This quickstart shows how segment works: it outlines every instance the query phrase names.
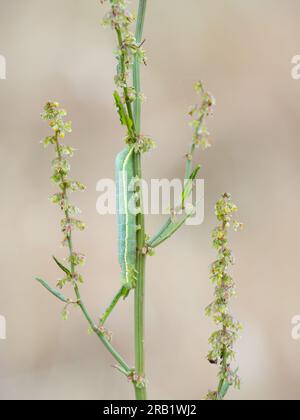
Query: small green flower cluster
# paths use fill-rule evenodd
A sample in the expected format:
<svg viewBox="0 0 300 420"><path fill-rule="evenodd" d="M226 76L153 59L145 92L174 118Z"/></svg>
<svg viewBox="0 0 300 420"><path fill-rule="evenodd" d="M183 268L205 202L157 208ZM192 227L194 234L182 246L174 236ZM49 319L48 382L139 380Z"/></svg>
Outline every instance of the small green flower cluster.
<svg viewBox="0 0 300 420"><path fill-rule="evenodd" d="M138 389L142 389L145 387L146 381L144 377L137 375L136 371L134 370L133 369L129 375L127 375L127 376L130 381L135 384L135 385Z"/></svg>
<svg viewBox="0 0 300 420"><path fill-rule="evenodd" d="M85 260L84 255L74 252L72 242L72 232L76 229L81 231L85 229L85 224L76 217L80 214L80 210L69 201L69 192L84 191L85 187L81 182L75 181L69 178L70 169L71 169L68 158L74 156L74 148L61 143L61 139L65 138L65 134L72 132L72 125L70 121L65 121L64 118L67 114L65 110L59 108L59 103L49 101L45 106L41 117L48 122L54 134L45 138L42 142L46 147L51 144L54 146L56 156L52 163L52 181L59 187L59 192L55 193L50 199L53 204L57 204L64 213L64 217L61 221L61 229L64 236L63 245L69 247L70 254L68 261L70 268L67 268L63 265L54 257L56 263L64 273L65 277L59 280L58 287L62 288L68 283L76 284L84 282L82 276L76 272L76 267L84 264Z"/></svg>
<svg viewBox="0 0 300 420"><path fill-rule="evenodd" d="M209 340L211 349L207 357L210 363L219 365L219 387L218 391L209 393L206 399L211 400L219 400L224 398L230 386L240 388L240 380L236 371L232 371L231 364L235 359L234 345L239 337L239 333L242 327L240 323L233 318L229 311L229 301L235 294L235 284L233 278L228 274L228 270L234 263L234 258L232 252L228 247L228 231L232 224L236 231L242 228L242 224L233 220L233 216L237 211L237 206L233 203L230 194L224 194L221 199L217 202L215 209L215 213L220 224L212 233L213 246L218 252L218 259L211 265L210 274L210 278L215 287L215 299L213 303L207 307L206 312L207 316L211 317L216 324L220 329L212 334Z"/></svg>
<svg viewBox="0 0 300 420"><path fill-rule="evenodd" d="M136 153L146 153L150 151L154 148L156 147L156 145L154 141L151 137L144 135L139 135L134 143L134 149ZM130 145L132 142L130 138L131 137L126 137L125 142Z"/></svg>
<svg viewBox="0 0 300 420"><path fill-rule="evenodd" d="M204 151L211 146L209 139L210 134L207 127L205 122L206 118L212 115L214 106L215 106L216 102L213 96L209 93L205 91L204 87L202 82L198 82L195 86L196 93L200 95L201 99L201 104L193 106L189 111L189 115L194 118L190 125L194 128L193 141L193 145L197 148L201 146Z"/></svg>
<svg viewBox="0 0 300 420"><path fill-rule="evenodd" d="M118 62L117 73L115 80L117 87L128 89L126 94L132 103L136 97L136 93L133 87L128 85L129 73L132 67L135 56L138 57L139 61L146 64L146 57L145 52L141 45L137 44L134 34L130 30L131 24L135 21L135 17L128 9L128 0L110 0L110 11L108 12L103 20L103 25L112 27L117 32L118 40L118 48L116 56ZM107 0L100 0L103 3ZM123 99L126 101L127 97Z"/></svg>

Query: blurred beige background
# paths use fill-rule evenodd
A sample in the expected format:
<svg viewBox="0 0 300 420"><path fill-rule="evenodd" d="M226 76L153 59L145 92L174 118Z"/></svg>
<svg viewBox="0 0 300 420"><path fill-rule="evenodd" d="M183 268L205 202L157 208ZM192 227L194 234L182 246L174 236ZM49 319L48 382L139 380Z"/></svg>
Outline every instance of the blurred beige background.
<svg viewBox="0 0 300 420"><path fill-rule="evenodd" d="M216 370L205 361L212 324L202 313L212 298L213 291L208 279L208 266L215 256L210 244L210 232L214 225L213 206L220 193L230 190L240 209L240 218L247 225L244 233L231 236L237 260L233 275L237 279L239 296L233 305L234 313L246 326L237 351L243 384L241 392L231 391L230 399L300 399L300 343L291 339L291 318L300 313L299 244L299 181L300 83L291 79L291 57L300 53L299 0L187 0L150 0L145 32L149 64L143 72L143 90L148 98L144 108L144 132L154 137L158 147L152 154L145 157L145 178L178 177L183 174L184 155L191 137L186 109L196 101L192 85L200 77L218 100L214 119L209 122L215 146L201 157L206 187L206 219L202 226L185 228L148 262L147 287L147 367L150 399L200 399L216 382ZM88 255L88 264L83 270L86 280L82 292L93 315L100 315L119 285L119 270L116 253L116 229L114 217L100 217L96 212L96 184L99 179L113 176L115 155L121 148L122 131L115 113L112 98L114 67L114 33L99 26L105 10L97 0L0 0L0 53L7 58L7 80L0 82L1 177L0 312L7 320L7 341L0 341L0 399L131 399L133 395L130 384L112 368L112 359L95 337L88 336L86 323L79 312L73 311L68 322L60 320L61 305L34 282L33 277L39 274L54 283L60 275L50 258L53 253L61 257L65 254L59 248L58 212L46 199L54 191L49 181L51 152L44 151L39 142L49 131L38 115L47 99L59 100L67 109L74 125L74 132L69 142L80 150L73 161L73 175L88 185L88 193L74 197L82 211L89 230L76 237L76 248ZM117 309L109 324L117 349L133 364L132 302L130 298ZM152 233L163 220L153 216L148 219L147 230Z"/></svg>

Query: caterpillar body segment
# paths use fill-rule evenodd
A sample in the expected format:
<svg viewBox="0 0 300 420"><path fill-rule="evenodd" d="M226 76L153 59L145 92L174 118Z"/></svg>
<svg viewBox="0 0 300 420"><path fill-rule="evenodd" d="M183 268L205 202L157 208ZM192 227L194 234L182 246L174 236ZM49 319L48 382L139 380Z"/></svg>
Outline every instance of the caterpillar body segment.
<svg viewBox="0 0 300 420"><path fill-rule="evenodd" d="M136 224L137 212L135 207L136 197L134 177L134 147L129 147L120 152L116 159L116 171L117 211L118 233L118 247L119 263L121 268L122 278L122 285L124 288L124 295L127 296L130 289L135 288L136 278L137 241L137 222Z"/></svg>

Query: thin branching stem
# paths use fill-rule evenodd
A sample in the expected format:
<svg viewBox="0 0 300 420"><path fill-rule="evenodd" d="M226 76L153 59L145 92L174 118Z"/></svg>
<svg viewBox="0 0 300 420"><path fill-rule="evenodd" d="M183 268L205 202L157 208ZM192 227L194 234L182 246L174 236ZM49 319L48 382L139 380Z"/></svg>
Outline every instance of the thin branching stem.
<svg viewBox="0 0 300 420"><path fill-rule="evenodd" d="M68 193L69 190L82 190L85 188L81 183L72 181L67 178L67 174L70 168L64 156L73 154L73 149L69 147L61 145L58 138L65 138L65 133L71 132L71 126L70 122L64 123L63 118L67 113L63 110L59 110L59 104L55 102L48 102L44 109L43 119L48 120L51 128L56 132L52 137L46 137L44 142L45 146L52 143L55 149L56 157L52 164L54 168L53 181L59 185L61 192L52 197L52 201L59 204L64 214L65 218L62 222L63 230L65 237L63 243L68 246L69 256L68 260L70 264L69 268L66 267L53 257L56 263L67 276L59 282L58 286L62 288L66 282L70 282L73 286L74 291L76 296L76 300L72 300L66 297L60 292L52 287L44 280L40 278L35 279L54 296L67 305L65 309L70 305L74 305L80 307L92 330L98 337L113 357L119 364L125 374L130 377L132 371L124 360L111 344L109 335L101 325L97 326L87 309L82 299L78 284L82 279L76 268L80 263L81 258L78 254L74 252L72 230L75 224L82 231L85 225L78 220L72 219L72 213L76 212L75 207L70 204Z"/></svg>
<svg viewBox="0 0 300 420"><path fill-rule="evenodd" d="M113 299L111 303L102 316L100 320L102 326L103 325L104 325L107 320L117 305L121 298L125 296L126 289L123 287L121 287L121 288L117 293Z"/></svg>
<svg viewBox="0 0 300 420"><path fill-rule="evenodd" d="M138 58L137 54L134 58L133 73L133 82L136 93L136 98L134 102L134 118L136 130L139 136L141 129L141 96L140 98L141 90L140 63L139 56ZM135 38L138 45L142 43L143 32L147 5L147 0L141 0L139 4L138 18L137 20Z"/></svg>
<svg viewBox="0 0 300 420"><path fill-rule="evenodd" d="M129 132L133 138L136 138L136 132L133 113L132 108L132 104L130 99L128 87L126 82L123 87L123 91L124 97L125 102L129 118L132 123L132 126ZM122 68L122 72L125 73L125 57L123 51L123 40L122 33L119 27L116 27L116 31L118 40L118 44L121 52L120 64Z"/></svg>
<svg viewBox="0 0 300 420"><path fill-rule="evenodd" d="M100 328L96 325L88 311L84 303L81 298L81 294L77 285L73 288L75 289L75 293L78 300L78 304L82 312L89 324L91 328L107 349L110 353L123 369L127 376L129 377L132 372L132 370L120 355L115 349Z"/></svg>

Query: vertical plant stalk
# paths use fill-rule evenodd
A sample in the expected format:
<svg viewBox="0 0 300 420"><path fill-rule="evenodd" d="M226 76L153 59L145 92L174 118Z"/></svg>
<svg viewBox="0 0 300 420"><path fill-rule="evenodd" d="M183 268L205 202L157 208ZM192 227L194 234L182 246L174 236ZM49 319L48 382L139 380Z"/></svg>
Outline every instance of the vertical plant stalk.
<svg viewBox="0 0 300 420"><path fill-rule="evenodd" d="M137 205L141 207L141 212L137 217L137 224L140 228L137 232L137 279L135 291L134 305L135 333L135 364L136 374L139 378L145 378L145 349L144 343L145 327L145 272L146 254L142 252L145 247L145 219L142 206L143 200L141 187L139 190L140 203ZM133 83L136 95L134 106L134 115L135 127L137 136L141 135L141 89L140 66L140 59L135 55L133 66ZM135 37L138 45L142 42L143 31L147 4L147 0L140 0L136 28L136 33ZM137 384L135 386L136 400L147 400L146 380L142 380L142 386ZM141 181L142 175L141 152L135 153L134 164L134 168L135 176Z"/></svg>
<svg viewBox="0 0 300 420"><path fill-rule="evenodd" d="M137 202L136 207L142 212L135 217L137 231L136 236L136 258L134 269L136 278L134 286L135 292L134 306L135 344L135 368L132 380L137 400L145 400L146 396L144 342L144 314L145 268L146 249L145 242L145 221L142 206L143 202L141 186L142 173L141 154L149 151L153 146L153 141L148 137L141 134L141 97L140 74L140 63L146 63L145 53L142 47L142 37L146 10L147 0L140 0L136 28L136 38L129 29L135 19L127 8L128 0L110 0L110 10L103 20L105 26L109 25L116 31L118 44L117 59L117 72L115 79L117 89L114 93L114 97L121 124L127 127L127 134L125 141L128 147L133 146L134 150L133 158L133 173L135 180ZM105 0L100 0L104 4Z"/></svg>

